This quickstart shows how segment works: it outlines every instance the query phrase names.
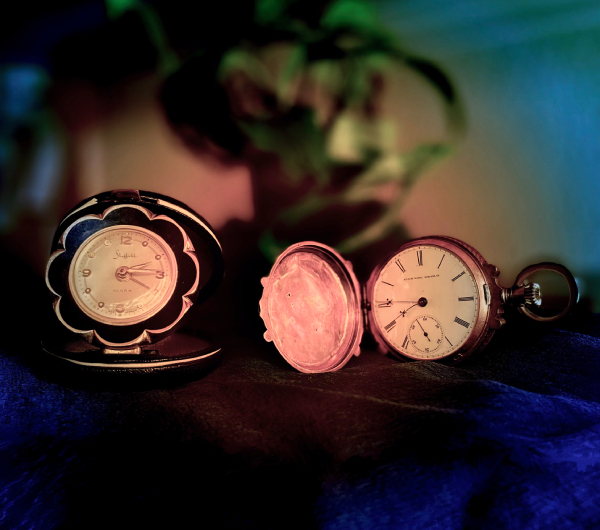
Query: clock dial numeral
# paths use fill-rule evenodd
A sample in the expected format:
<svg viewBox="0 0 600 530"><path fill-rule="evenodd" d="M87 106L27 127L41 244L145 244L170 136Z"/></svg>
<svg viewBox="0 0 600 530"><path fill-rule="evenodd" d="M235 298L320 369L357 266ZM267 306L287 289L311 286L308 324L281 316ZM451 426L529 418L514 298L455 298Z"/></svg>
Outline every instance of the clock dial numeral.
<svg viewBox="0 0 600 530"><path fill-rule="evenodd" d="M405 269L398 258L397 260L396 258L395 262L398 267L401 271L403 274L405 271Z"/></svg>
<svg viewBox="0 0 600 530"><path fill-rule="evenodd" d="M417 253L418 266L423 266L423 261L422 250L418 250Z"/></svg>
<svg viewBox="0 0 600 530"><path fill-rule="evenodd" d="M393 284L383 281L381 282L384 283L390 286L395 286Z"/></svg>
<svg viewBox="0 0 600 530"><path fill-rule="evenodd" d="M445 253L442 257L442 259L441 259L439 264L437 268L438 268L438 270L441 265L445 257Z"/></svg>
<svg viewBox="0 0 600 530"><path fill-rule="evenodd" d="M385 330L389 332L389 331L395 327L396 323L396 322L394 319L393 321L389 323L389 324L385 326Z"/></svg>
<svg viewBox="0 0 600 530"><path fill-rule="evenodd" d="M402 344L402 347L406 349L408 347L409 343L409 339L408 335L406 335L404 340Z"/></svg>
<svg viewBox="0 0 600 530"><path fill-rule="evenodd" d="M453 278L452 279L453 283L455 281L464 275L465 275L465 271L462 272Z"/></svg>
<svg viewBox="0 0 600 530"><path fill-rule="evenodd" d="M473 301L474 299L474 297L472 296L468 297L459 297L458 300L461 301Z"/></svg>
<svg viewBox="0 0 600 530"><path fill-rule="evenodd" d="M177 283L177 261L173 251L162 237L146 228L126 225L106 227L93 234L81 244L74 257L69 274L69 286L75 302L86 315L104 324L120 326L135 325L157 314L172 299ZM380 300L392 299L391 293ZM126 260L124 263L115 261L119 258Z"/></svg>
<svg viewBox="0 0 600 530"><path fill-rule="evenodd" d="M470 324L467 322L463 320L458 317L455 317L454 322L458 323L458 324L463 326L466 328L468 328Z"/></svg>

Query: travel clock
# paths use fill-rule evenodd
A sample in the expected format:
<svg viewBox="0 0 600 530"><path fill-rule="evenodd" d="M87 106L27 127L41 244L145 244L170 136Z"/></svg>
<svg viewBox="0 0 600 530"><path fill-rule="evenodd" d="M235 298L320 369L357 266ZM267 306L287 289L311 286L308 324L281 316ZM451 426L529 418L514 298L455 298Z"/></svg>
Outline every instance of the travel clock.
<svg viewBox="0 0 600 530"><path fill-rule="evenodd" d="M542 263L528 267L521 272L512 288L503 288L498 283L499 269L489 263L472 247L457 239L439 236L414 239L404 244L373 271L366 285L360 286L350 264L331 248L317 242L303 242L291 246L280 255L267 278L263 278L263 294L260 304L260 313L266 325L265 339L273 342L284 358L293 366L304 373L339 370L353 355L360 355L359 345L365 328L370 331L381 353L390 355L402 360L417 360L455 363L484 348L494 334L505 322L503 315L506 305L514 305L524 314L536 320L545 321L556 320L568 312L578 297L577 285L571 273L560 264ZM553 316L542 316L533 310L542 303L540 286L527 280L533 273L544 270L553 271L563 278L569 288L569 300L563 310Z"/></svg>
<svg viewBox="0 0 600 530"><path fill-rule="evenodd" d="M59 344L49 336L44 342L44 350L66 361L97 370L153 372L211 362L218 357L219 348L189 337L168 337L195 302L206 300L220 283L224 269L220 244L209 224L198 214L181 202L159 194L135 190L114 190L86 199L67 214L57 228L46 272L46 283L53 296L53 307L57 322L74 337ZM86 348L81 341L91 346Z"/></svg>

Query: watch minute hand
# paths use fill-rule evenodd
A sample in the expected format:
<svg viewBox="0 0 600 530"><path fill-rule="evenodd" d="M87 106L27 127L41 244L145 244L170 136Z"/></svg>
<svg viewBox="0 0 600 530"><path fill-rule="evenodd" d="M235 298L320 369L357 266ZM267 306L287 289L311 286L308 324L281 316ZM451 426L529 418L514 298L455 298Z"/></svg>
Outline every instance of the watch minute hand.
<svg viewBox="0 0 600 530"><path fill-rule="evenodd" d="M129 270L134 269L138 269L145 266L146 265L147 265L151 262L145 262L147 263L140 264L133 266L128 267Z"/></svg>
<svg viewBox="0 0 600 530"><path fill-rule="evenodd" d="M417 303L414 304L406 309L400 312L399 316L400 316L404 317L409 310L413 307L414 307L419 304Z"/></svg>

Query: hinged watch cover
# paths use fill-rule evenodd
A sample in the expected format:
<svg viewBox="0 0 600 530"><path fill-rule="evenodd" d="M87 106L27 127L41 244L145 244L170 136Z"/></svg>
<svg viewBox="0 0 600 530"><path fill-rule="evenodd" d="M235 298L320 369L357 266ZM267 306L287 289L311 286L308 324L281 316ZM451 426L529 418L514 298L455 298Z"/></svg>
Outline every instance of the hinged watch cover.
<svg viewBox="0 0 600 530"><path fill-rule="evenodd" d="M211 356L217 357L221 349L193 337L168 336L194 303L206 300L217 288L223 276L224 266L220 244L209 224L188 206L172 198L152 192L133 190L112 190L84 200L66 215L57 228L46 273L46 283L54 298L53 307L58 321L76 337L56 339L57 333L50 333L43 343L43 350L75 365L101 370L149 372L192 365L197 361L205 364ZM106 290L106 281L115 283L115 291L142 290L138 313L124 313L123 305L107 304L90 298L96 288ZM97 260L100 276L92 286L79 293L85 286L82 281L93 276L91 270ZM131 245L132 237L119 235L127 231L146 240L137 244L137 255ZM90 269L77 270L81 259L93 264ZM158 250L157 256L147 254L154 244ZM119 245L125 239L127 246Z"/></svg>
<svg viewBox="0 0 600 530"><path fill-rule="evenodd" d="M503 324L505 307L511 305L533 320L550 322L566 315L577 299L577 285L572 275L564 266L553 263L540 263L523 269L512 288L504 288L498 283L499 269L488 263L478 251L460 240L445 236L430 236L407 241L378 265L361 289L350 263L328 246L313 241L294 244L279 256L268 277L261 279L264 289L260 304L260 313L267 329L264 338L273 342L283 357L298 370L309 373L339 370L354 355L360 355L359 345L364 330L368 328L381 354L389 354L402 361L418 360L454 364L483 349ZM528 280L537 271L550 271L561 276L567 285L569 293L568 301L560 312L551 316L542 316L531 311L542 303L540 286ZM386 291L395 286L383 280L381 274L400 275L404 281L427 283L427 288L414 286L408 299L394 299L393 294L380 295L379 302L374 299L378 284ZM441 253L439 264L426 273L410 270L423 268L423 252ZM444 332L439 314L432 311L442 311L448 327L453 326L452 343ZM375 312L388 311L395 304L407 304L385 315L386 321L377 320ZM399 256L409 254L414 260L413 266L401 262ZM403 322L401 340L391 334L399 329L397 321ZM403 318L415 306L412 314L410 326ZM446 261L443 275L439 270L446 255L453 256ZM456 304L470 311L470 316L460 311ZM464 284L453 283L460 278L467 278ZM405 271L410 277L404 279Z"/></svg>
<svg viewBox="0 0 600 530"><path fill-rule="evenodd" d="M260 304L260 313L266 325L265 339L273 342L283 357L295 368L306 373L312 373L338 370L347 363L352 356L360 354L359 344L363 334L364 327L361 306L362 300L360 286L350 263L332 248L317 242L302 242L289 247L279 256L268 277L261 280L264 289Z"/></svg>

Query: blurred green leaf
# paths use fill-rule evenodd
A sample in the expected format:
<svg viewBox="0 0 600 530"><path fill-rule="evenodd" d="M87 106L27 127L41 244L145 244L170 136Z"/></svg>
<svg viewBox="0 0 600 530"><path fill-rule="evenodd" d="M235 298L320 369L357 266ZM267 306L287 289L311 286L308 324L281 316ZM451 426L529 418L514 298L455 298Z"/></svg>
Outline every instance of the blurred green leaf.
<svg viewBox="0 0 600 530"><path fill-rule="evenodd" d="M256 24L263 25L267 25L275 23L280 20L291 2L290 0L256 0L255 17Z"/></svg>
<svg viewBox="0 0 600 530"><path fill-rule="evenodd" d="M127 11L138 7L139 3L138 4L139 0L105 0L107 14L110 19L115 19L121 16Z"/></svg>
<svg viewBox="0 0 600 530"><path fill-rule="evenodd" d="M371 31L380 27L377 13L371 4L367 2L359 0L339 0L331 3L331 4L321 20L322 27L329 30L349 27L358 30L367 30Z"/></svg>
<svg viewBox="0 0 600 530"><path fill-rule="evenodd" d="M317 183L322 184L328 182L329 172L329 165L325 150L325 142L323 132L320 128L316 126L313 109L296 108L293 113L289 113L281 119L271 120L257 120L241 122L240 126L251 139L255 146L262 150L274 153L280 156L281 162L293 181L298 181L305 176L310 175L314 177Z"/></svg>
<svg viewBox="0 0 600 530"><path fill-rule="evenodd" d="M274 236L271 231L267 230L259 237L258 246L262 254L272 263L274 263L278 257L290 244L289 242L281 240L277 240Z"/></svg>

